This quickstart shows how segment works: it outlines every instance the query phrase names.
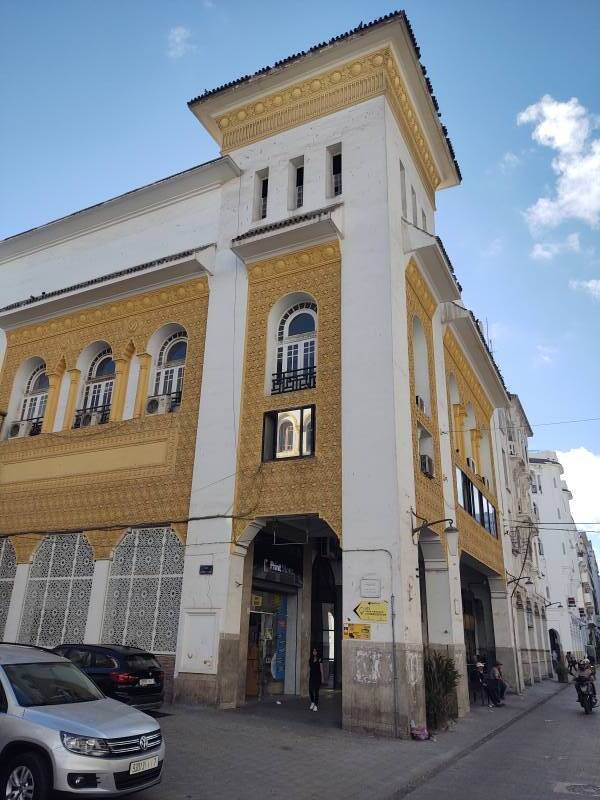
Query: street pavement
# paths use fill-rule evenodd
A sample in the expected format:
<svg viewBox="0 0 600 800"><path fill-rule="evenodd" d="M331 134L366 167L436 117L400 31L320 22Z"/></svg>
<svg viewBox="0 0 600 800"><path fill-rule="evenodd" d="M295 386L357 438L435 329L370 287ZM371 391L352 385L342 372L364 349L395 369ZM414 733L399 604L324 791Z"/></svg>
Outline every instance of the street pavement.
<svg viewBox="0 0 600 800"><path fill-rule="evenodd" d="M408 795L409 800L439 800L440 796L465 800L512 800L576 800L582 798L600 797L600 765L599 752L600 730L600 708L587 717L576 701L574 688L570 685L567 690L560 692L544 705L540 706L467 756L455 762Z"/></svg>
<svg viewBox="0 0 600 800"><path fill-rule="evenodd" d="M232 711L173 706L164 708L168 715L160 719L167 745L166 769L162 784L136 796L136 800L254 800L266 798L348 800L398 800L406 795L411 800L439 799L441 792L447 798L498 800L564 800L578 795L556 792L561 784L600 784L597 747L600 730L600 710L587 718L576 702L573 687L563 688L553 681L543 681L520 696L508 695L506 707L491 710L478 705L451 730L427 742L400 741L346 733L339 726L337 710L339 697L325 695L317 715L295 700Z"/></svg>

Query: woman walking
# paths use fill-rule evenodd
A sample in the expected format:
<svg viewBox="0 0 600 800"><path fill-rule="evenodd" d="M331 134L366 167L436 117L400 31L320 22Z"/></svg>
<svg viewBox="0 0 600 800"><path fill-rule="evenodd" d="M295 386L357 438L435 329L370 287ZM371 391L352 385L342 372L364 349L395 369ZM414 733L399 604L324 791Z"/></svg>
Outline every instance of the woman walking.
<svg viewBox="0 0 600 800"><path fill-rule="evenodd" d="M320 687L323 682L323 670L322 659L316 647L313 647L309 663L309 680L310 710L316 712L318 709Z"/></svg>

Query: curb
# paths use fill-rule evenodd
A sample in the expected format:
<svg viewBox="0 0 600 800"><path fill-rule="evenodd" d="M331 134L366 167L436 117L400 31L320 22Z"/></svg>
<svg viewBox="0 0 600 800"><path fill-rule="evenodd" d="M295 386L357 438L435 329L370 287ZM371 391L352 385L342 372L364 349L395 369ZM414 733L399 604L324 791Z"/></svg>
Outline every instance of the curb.
<svg viewBox="0 0 600 800"><path fill-rule="evenodd" d="M396 790L393 794L389 796L388 800L399 800L409 795L422 785L449 767L475 752L492 739L535 710L549 701L567 688L570 684L559 685L559 687L555 692L544 697L488 733L475 743L464 748L443 761L411 779L403 786Z"/></svg>

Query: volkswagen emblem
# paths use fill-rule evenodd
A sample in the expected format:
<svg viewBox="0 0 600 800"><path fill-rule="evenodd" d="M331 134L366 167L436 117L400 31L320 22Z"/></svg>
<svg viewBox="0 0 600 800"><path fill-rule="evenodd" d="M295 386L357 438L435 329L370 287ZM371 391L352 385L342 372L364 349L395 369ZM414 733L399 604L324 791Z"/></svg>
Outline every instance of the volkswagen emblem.
<svg viewBox="0 0 600 800"><path fill-rule="evenodd" d="M140 750L145 751L148 747L148 741L146 736L142 735L139 740L139 746Z"/></svg>

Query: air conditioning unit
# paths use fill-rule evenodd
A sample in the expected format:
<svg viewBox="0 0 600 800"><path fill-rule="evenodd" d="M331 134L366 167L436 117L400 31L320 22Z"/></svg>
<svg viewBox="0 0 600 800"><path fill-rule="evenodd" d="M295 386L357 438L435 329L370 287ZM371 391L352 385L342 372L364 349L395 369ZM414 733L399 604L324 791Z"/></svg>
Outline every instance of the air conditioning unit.
<svg viewBox="0 0 600 800"><path fill-rule="evenodd" d="M509 455L514 457L517 453L516 452L516 446L514 442L509 441L508 444Z"/></svg>
<svg viewBox="0 0 600 800"><path fill-rule="evenodd" d="M146 402L146 414L150 415L167 413L170 409L170 395L159 395L148 398Z"/></svg>
<svg viewBox="0 0 600 800"><path fill-rule="evenodd" d="M424 400L421 396L417 395L415 397L417 407L419 408L422 413L425 413L425 404Z"/></svg>
<svg viewBox="0 0 600 800"><path fill-rule="evenodd" d="M467 456L466 461L467 466L471 471L475 472L475 463L473 459Z"/></svg>
<svg viewBox="0 0 600 800"><path fill-rule="evenodd" d="M537 493L537 486L535 482L532 482L531 485L531 490L533 494Z"/></svg>
<svg viewBox="0 0 600 800"><path fill-rule="evenodd" d="M20 421L16 421L10 424L8 430L8 438L17 438L29 436L33 423L31 420L24 420Z"/></svg>
<svg viewBox="0 0 600 800"><path fill-rule="evenodd" d="M421 472L425 475L430 478L434 478L434 468L433 459L429 455L421 454L420 457L420 466Z"/></svg>
<svg viewBox="0 0 600 800"><path fill-rule="evenodd" d="M86 427L92 427L97 425L101 423L102 417L102 412L93 410L87 410L82 413L80 426L83 428Z"/></svg>

